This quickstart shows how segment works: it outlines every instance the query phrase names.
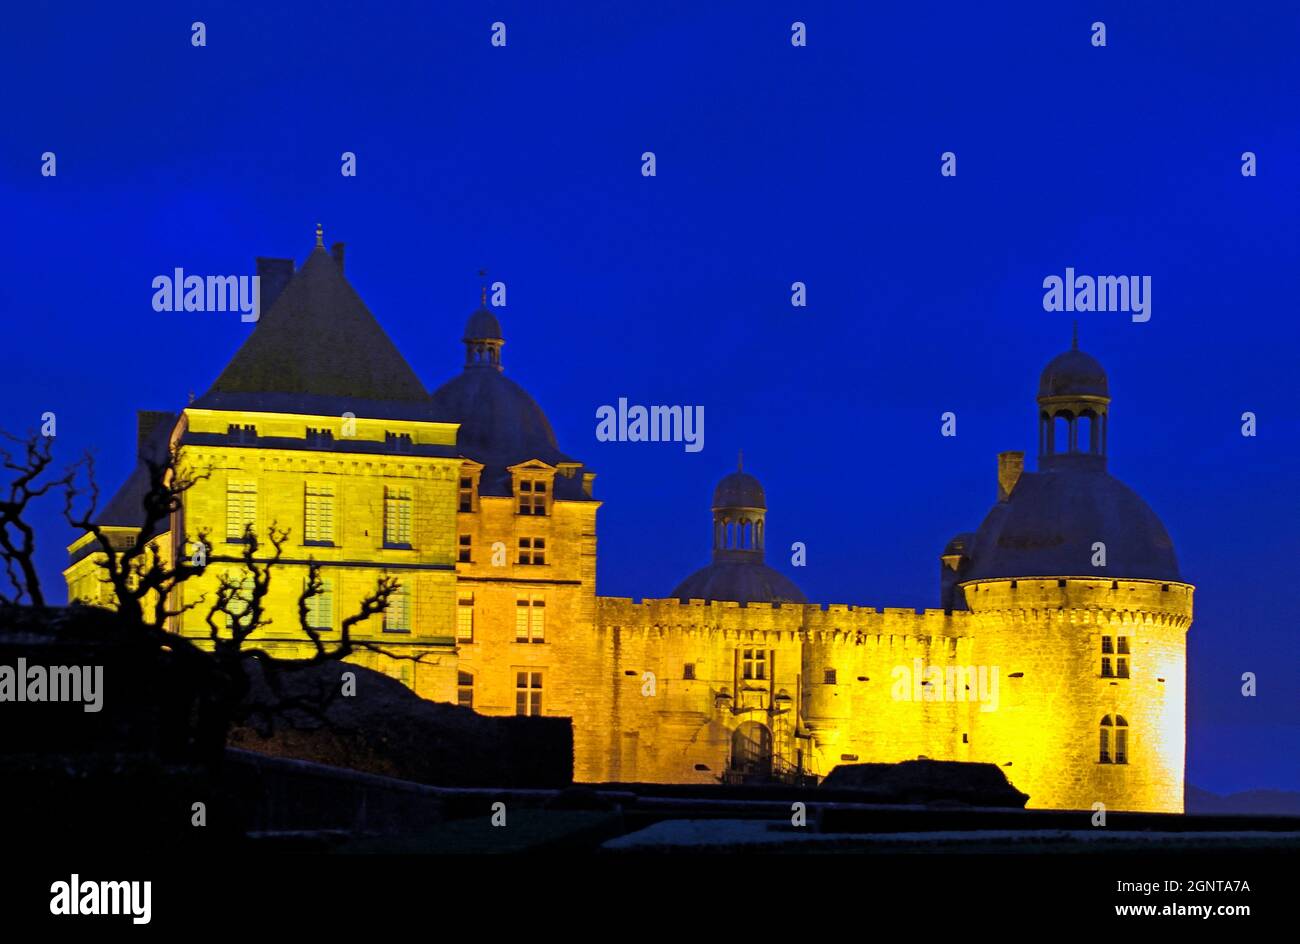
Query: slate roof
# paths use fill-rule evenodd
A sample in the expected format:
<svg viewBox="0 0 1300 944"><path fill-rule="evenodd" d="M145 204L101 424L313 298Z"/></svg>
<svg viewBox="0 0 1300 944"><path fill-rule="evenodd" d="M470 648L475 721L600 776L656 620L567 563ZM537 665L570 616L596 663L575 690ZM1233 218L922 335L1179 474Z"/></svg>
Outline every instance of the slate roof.
<svg viewBox="0 0 1300 944"><path fill-rule="evenodd" d="M807 602L806 597L793 581L761 561L715 561L687 577L669 595L683 601L694 599L748 603L754 602L803 604Z"/></svg>
<svg viewBox="0 0 1300 944"><path fill-rule="evenodd" d="M156 423L148 437L140 446L141 454L133 471L96 517L96 523L102 526L139 528L143 523L144 516L143 499L149 489L151 478L146 458L160 464L167 461L170 437L178 417L169 413L166 420ZM167 519L163 519L147 537L156 536L169 526Z"/></svg>
<svg viewBox="0 0 1300 944"><path fill-rule="evenodd" d="M355 400L373 415L387 404L405 404L411 418L424 418L421 407L428 404L428 394L415 373L346 279L336 259L322 246L317 246L268 310L262 312L255 327L208 392L194 403L196 407L214 409L262 409L279 412L341 413Z"/></svg>
<svg viewBox="0 0 1300 944"><path fill-rule="evenodd" d="M1179 569L1172 541L1161 521L1141 497L1093 461L1068 462L1071 457L1057 456L1051 470L1023 473L1007 501L997 503L987 515L968 548L972 566L961 580L1050 576L1109 576L1113 578L1179 580ZM1094 542L1105 543L1106 566L1093 566Z"/></svg>

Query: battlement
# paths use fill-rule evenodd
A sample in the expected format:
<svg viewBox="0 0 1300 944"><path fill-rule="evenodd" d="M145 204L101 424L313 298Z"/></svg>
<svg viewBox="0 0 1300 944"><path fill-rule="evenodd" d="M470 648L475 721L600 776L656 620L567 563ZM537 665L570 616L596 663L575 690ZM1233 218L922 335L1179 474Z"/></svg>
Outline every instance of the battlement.
<svg viewBox="0 0 1300 944"><path fill-rule="evenodd" d="M1191 624L1194 586L1186 583L1154 580L1116 579L1089 577L1011 578L967 582L961 585L971 611L978 614L1008 611L1037 612L1047 610L1070 611L1087 611L1086 620L1105 621L1120 619L1142 622L1152 617L1177 623Z"/></svg>
<svg viewBox="0 0 1300 944"><path fill-rule="evenodd" d="M881 608L840 604L788 604L754 603L743 605L733 602L691 600L597 597L597 621L600 626L756 630L806 633L827 640L908 637L920 640L953 638L969 635L972 624L970 612L889 607Z"/></svg>

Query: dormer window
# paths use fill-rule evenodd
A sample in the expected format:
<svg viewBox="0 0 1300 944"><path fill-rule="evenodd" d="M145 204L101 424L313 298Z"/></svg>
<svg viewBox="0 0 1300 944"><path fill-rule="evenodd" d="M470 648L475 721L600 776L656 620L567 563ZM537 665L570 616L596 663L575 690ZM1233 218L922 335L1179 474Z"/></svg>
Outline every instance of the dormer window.
<svg viewBox="0 0 1300 944"><path fill-rule="evenodd" d="M229 424L228 429L228 435L232 443L243 444L255 444L257 440L257 429L255 425L249 424Z"/></svg>
<svg viewBox="0 0 1300 944"><path fill-rule="evenodd" d="M538 515L543 516L547 514L547 483L544 479L536 478L521 477L518 482L517 508L519 515Z"/></svg>
<svg viewBox="0 0 1300 944"><path fill-rule="evenodd" d="M408 453L412 451L413 444L410 433L400 433L385 432L385 443L388 450L401 453Z"/></svg>
<svg viewBox="0 0 1300 944"><path fill-rule="evenodd" d="M459 488L458 490L459 502L458 508L459 512L473 512L474 486L474 479L470 476L461 476L459 480Z"/></svg>

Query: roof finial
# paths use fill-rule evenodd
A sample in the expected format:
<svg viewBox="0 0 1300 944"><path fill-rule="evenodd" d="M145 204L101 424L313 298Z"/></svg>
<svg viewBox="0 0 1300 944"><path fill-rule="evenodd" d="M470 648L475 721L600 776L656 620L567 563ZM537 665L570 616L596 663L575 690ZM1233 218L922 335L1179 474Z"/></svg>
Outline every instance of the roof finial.
<svg viewBox="0 0 1300 944"><path fill-rule="evenodd" d="M1078 321L1075 319L1073 330L1072 351L1078 351Z"/></svg>
<svg viewBox="0 0 1300 944"><path fill-rule="evenodd" d="M738 451L738 472L743 472L743 449Z"/></svg>
<svg viewBox="0 0 1300 944"><path fill-rule="evenodd" d="M485 308L487 307L487 283L484 281L481 287L481 306ZM479 269L479 277L486 280L487 273L487 269Z"/></svg>
<svg viewBox="0 0 1300 944"><path fill-rule="evenodd" d="M316 225L316 246L323 247L323 229L322 224L318 222Z"/></svg>

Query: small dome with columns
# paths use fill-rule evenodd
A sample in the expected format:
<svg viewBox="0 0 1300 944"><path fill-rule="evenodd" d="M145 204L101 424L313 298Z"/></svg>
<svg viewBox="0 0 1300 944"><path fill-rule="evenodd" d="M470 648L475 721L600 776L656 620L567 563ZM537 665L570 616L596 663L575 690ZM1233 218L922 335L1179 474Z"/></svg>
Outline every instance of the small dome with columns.
<svg viewBox="0 0 1300 944"><path fill-rule="evenodd" d="M766 499L761 483L753 476L744 472L742 458L736 471L725 476L716 487L713 496L713 562L682 581L672 593L673 597L683 600L696 599L741 602L774 602L805 603L806 598L794 582L764 563Z"/></svg>
<svg viewBox="0 0 1300 944"><path fill-rule="evenodd" d="M1110 399L1106 372L1096 359L1078 349L1078 334L1076 325L1071 349L1053 358L1041 375L1037 401L1039 408L1039 468L1050 468L1061 463L1086 464L1104 469L1106 462Z"/></svg>

